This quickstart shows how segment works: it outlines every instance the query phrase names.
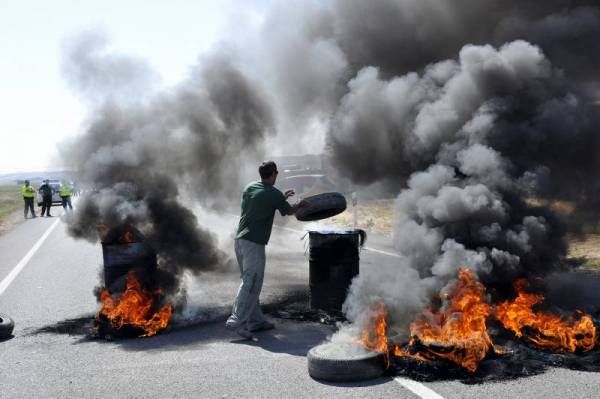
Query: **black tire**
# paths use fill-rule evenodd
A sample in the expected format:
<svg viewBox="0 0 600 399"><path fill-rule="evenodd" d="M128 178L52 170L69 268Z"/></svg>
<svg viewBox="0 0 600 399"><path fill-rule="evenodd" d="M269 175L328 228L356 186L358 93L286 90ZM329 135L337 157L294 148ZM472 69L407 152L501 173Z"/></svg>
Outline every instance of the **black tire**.
<svg viewBox="0 0 600 399"><path fill-rule="evenodd" d="M14 324L13 320L9 317L3 314L0 314L0 339L8 338L8 337L12 336L12 333L14 328Z"/></svg>
<svg viewBox="0 0 600 399"><path fill-rule="evenodd" d="M301 206L297 210L295 216L300 221L312 221L319 220L331 217L343 212L346 209L347 205L345 197L341 194L337 192L328 192L304 198Z"/></svg>
<svg viewBox="0 0 600 399"><path fill-rule="evenodd" d="M307 355L308 367L308 372L310 376L316 379L333 382L346 382L367 380L377 378L382 376L386 370L386 362L383 354L363 349L361 345L357 344L345 344L327 343L315 347L310 350ZM331 352L333 347L341 347L343 353L345 351L344 346L351 350L341 356L332 355Z"/></svg>

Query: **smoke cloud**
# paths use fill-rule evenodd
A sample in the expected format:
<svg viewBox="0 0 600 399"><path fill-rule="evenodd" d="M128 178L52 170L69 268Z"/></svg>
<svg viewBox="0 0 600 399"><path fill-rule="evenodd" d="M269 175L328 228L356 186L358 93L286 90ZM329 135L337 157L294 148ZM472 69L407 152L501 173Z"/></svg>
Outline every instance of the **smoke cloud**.
<svg viewBox="0 0 600 399"><path fill-rule="evenodd" d="M228 263L228 257L218 249L216 239L188 208L182 199L183 194L191 193L195 199L208 206L218 207L238 197L243 175L238 173L246 160L261 157L264 138L272 129L272 115L260 92L226 54L218 52L208 55L185 82L171 90L158 92L150 86L152 74L145 62L107 50L106 41L96 32L79 35L66 43L64 70L69 82L90 104L90 115L83 135L70 145L68 152L83 181L93 190L81 199L75 212L69 220L69 232L75 237L97 240L96 224L103 223L112 226L132 225L141 230L158 254L160 268L165 273L164 282L171 291L179 288L179 278L185 270L195 273L223 269Z"/></svg>
<svg viewBox="0 0 600 399"><path fill-rule="evenodd" d="M355 181L367 184L383 181L400 192L395 205L399 221L395 229L395 243L401 257L392 273L387 270L366 271L353 282L345 307L349 319L360 326L370 321L372 305L381 300L389 308L392 326L405 335L414 316L453 281L459 268L466 266L501 295L517 276L543 275L556 269L566 255L565 226L549 209L532 204L530 197L573 201L579 207L598 206L598 183L594 180L600 166L594 154L598 151L597 72L597 54L587 54L597 44L593 39L597 32L599 8L558 1L531 6L509 2L500 8L487 1L467 8L444 2L378 2L378 15L395 15L407 23L398 28L372 29L372 40L388 35L376 45L349 46L348 57L352 65L366 64L348 82L348 90L334 114L328 134L328 144L341 170L346 171ZM577 37L581 46L565 45ZM471 29L471 19L484 22ZM361 35L360 41L369 41L369 35ZM364 59L379 61L369 64Z"/></svg>
<svg viewBox="0 0 600 399"><path fill-rule="evenodd" d="M236 197L247 178L245 163L254 164L266 154L327 150L338 170L358 184L379 184L398 195L395 239L400 258L360 275L353 283L345 308L349 319L359 326L368 319L372 304L381 300L388 306L393 327L404 333L415 315L454 279L459 266L468 266L485 282L501 289L518 276L543 274L555 269L566 253L565 227L549 209L532 203L531 198L568 200L580 207L596 207L600 191L597 128L599 124L600 9L593 0L502 1L336 0L325 2L280 2L268 11L259 27L227 38L199 60L188 78L175 87L161 90L151 69L142 60L109 51L106 40L94 32L79 36L66 44L64 69L69 83L90 105L90 117L77 147L75 165L96 192L82 201L69 227L76 237L95 238L95 222L133 223L147 233L171 272L215 270L225 261L212 236L181 202L182 190L204 205L215 208Z"/></svg>

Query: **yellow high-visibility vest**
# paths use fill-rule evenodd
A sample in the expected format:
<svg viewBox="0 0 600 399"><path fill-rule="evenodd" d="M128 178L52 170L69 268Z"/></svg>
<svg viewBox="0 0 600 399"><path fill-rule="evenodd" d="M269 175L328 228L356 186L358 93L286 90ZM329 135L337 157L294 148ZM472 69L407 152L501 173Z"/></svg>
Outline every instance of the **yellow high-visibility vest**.
<svg viewBox="0 0 600 399"><path fill-rule="evenodd" d="M59 191L59 195L62 197L66 197L71 196L72 192L72 188L68 184L64 184L60 186Z"/></svg>
<svg viewBox="0 0 600 399"><path fill-rule="evenodd" d="M28 198L33 198L35 195L35 189L30 184L29 186L23 185L21 188L21 190L23 197Z"/></svg>

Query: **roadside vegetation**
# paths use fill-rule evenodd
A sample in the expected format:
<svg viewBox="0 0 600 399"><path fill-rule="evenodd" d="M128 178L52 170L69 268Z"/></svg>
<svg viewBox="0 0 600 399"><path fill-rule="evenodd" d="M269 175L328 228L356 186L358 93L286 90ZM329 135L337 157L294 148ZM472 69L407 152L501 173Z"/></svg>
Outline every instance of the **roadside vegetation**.
<svg viewBox="0 0 600 399"><path fill-rule="evenodd" d="M394 222L394 199L384 199L380 200L369 200L359 201L357 207L357 215L358 225L357 227L371 233L392 237L393 226ZM326 221L339 227L352 228L353 222L352 199L348 196L347 198L348 208L342 213Z"/></svg>
<svg viewBox="0 0 600 399"><path fill-rule="evenodd" d="M583 268L600 272L600 212L584 211L577 210L573 204L559 201L551 203L531 198L528 202L532 205L541 205L548 206L555 212L563 218L567 225L569 233L568 235L569 247L568 257ZM383 200L373 200L359 201L357 210L358 216L358 227L372 233L383 235L389 237L393 237L394 213L394 199L385 199ZM351 198L347 197L348 208L345 212L330 219L331 223L340 227L352 228L352 211Z"/></svg>
<svg viewBox="0 0 600 399"><path fill-rule="evenodd" d="M0 188L0 233L6 231L12 224L15 219L15 213L23 207L23 201L20 194L20 187L17 185L2 185Z"/></svg>

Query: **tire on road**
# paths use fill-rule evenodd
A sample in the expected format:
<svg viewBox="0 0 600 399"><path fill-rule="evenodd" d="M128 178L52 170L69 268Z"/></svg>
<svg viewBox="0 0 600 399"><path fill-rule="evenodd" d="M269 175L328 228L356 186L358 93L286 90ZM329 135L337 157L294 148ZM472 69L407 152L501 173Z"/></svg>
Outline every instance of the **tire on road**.
<svg viewBox="0 0 600 399"><path fill-rule="evenodd" d="M319 194L304 198L302 204L296 211L296 218L300 221L313 221L328 218L336 215L342 212L346 209L347 205L345 197L341 193L335 192L329 192L325 193Z"/></svg>
<svg viewBox="0 0 600 399"><path fill-rule="evenodd" d="M333 382L343 382L362 381L377 378L383 375L387 368L384 354L368 350L363 347L359 344L349 343L345 344L331 343L327 343L312 348L307 354L308 370L309 375L315 379Z"/></svg>
<svg viewBox="0 0 600 399"><path fill-rule="evenodd" d="M3 314L0 314L0 339L2 339L7 338L11 336L14 328L14 324L13 320L9 317Z"/></svg>

